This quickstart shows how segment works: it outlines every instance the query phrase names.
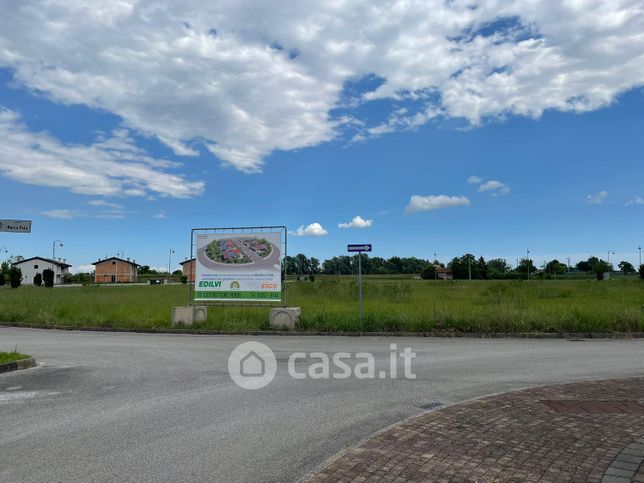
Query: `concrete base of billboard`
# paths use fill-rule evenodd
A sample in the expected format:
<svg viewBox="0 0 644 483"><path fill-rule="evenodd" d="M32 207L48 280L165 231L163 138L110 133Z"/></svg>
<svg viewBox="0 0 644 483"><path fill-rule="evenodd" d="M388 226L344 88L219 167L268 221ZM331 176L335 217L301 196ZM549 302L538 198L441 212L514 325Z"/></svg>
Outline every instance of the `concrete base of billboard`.
<svg viewBox="0 0 644 483"><path fill-rule="evenodd" d="M176 326L180 324L187 325L191 325L195 322L201 322L207 319L207 306L181 306L179 307L173 307L172 318L172 327Z"/></svg>
<svg viewBox="0 0 644 483"><path fill-rule="evenodd" d="M270 310L270 317L269 321L271 327L279 328L294 329L300 317L300 307L282 307L278 308L274 308Z"/></svg>

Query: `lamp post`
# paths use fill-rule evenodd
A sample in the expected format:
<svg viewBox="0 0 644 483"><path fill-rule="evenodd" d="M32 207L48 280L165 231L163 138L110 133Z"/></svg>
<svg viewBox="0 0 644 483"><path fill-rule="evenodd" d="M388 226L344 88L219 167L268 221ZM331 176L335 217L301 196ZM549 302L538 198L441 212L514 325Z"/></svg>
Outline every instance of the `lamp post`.
<svg viewBox="0 0 644 483"><path fill-rule="evenodd" d="M55 260L55 249L57 245L57 243L59 247L63 247L63 242L59 240L55 240L52 244L52 260L56 261Z"/></svg>
<svg viewBox="0 0 644 483"><path fill-rule="evenodd" d="M172 254L176 252L172 249L170 249L169 252L168 272L168 278L170 275L171 262Z"/></svg>
<svg viewBox="0 0 644 483"><path fill-rule="evenodd" d="M615 254L615 252L610 250L608 250L607 255L607 263L610 263L610 254Z"/></svg>
<svg viewBox="0 0 644 483"><path fill-rule="evenodd" d="M437 271L438 267L436 265L437 259L437 255L438 254L434 253L434 264L435 266L434 270L435 276L435 280L437 280Z"/></svg>
<svg viewBox="0 0 644 483"><path fill-rule="evenodd" d="M639 256L639 263L640 267L642 265L642 261L641 246L638 246Z"/></svg>
<svg viewBox="0 0 644 483"><path fill-rule="evenodd" d="M57 245L57 243L59 247L63 247L63 242L59 240L55 240L52 244L52 270L54 273L54 281L56 278L56 272L54 262L55 264L55 249Z"/></svg>
<svg viewBox="0 0 644 483"><path fill-rule="evenodd" d="M530 264L529 257L530 251L528 248L526 251L526 255L525 259L527 272L527 278L529 281L530 277Z"/></svg>

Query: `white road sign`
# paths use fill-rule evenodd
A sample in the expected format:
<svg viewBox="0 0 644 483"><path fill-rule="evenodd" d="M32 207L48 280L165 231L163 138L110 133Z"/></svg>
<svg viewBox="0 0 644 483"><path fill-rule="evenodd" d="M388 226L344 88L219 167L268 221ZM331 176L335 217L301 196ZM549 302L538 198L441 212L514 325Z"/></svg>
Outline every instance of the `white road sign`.
<svg viewBox="0 0 644 483"><path fill-rule="evenodd" d="M31 220L0 220L0 232L28 233L32 232L31 231Z"/></svg>

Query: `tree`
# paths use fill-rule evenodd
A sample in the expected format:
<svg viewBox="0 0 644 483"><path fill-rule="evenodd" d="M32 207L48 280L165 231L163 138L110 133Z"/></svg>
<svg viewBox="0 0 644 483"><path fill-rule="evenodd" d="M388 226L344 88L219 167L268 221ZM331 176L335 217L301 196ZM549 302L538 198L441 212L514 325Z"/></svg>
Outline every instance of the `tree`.
<svg viewBox="0 0 644 483"><path fill-rule="evenodd" d="M551 274L561 274L565 273L566 269L566 266L555 259L547 263L545 267L545 272Z"/></svg>
<svg viewBox="0 0 644 483"><path fill-rule="evenodd" d="M481 278L481 259L477 262L474 255L468 253L460 257L453 258L448 265L452 272L455 279L468 279L471 271L472 279L476 279ZM483 264L485 263L483 259Z"/></svg>
<svg viewBox="0 0 644 483"><path fill-rule="evenodd" d="M181 276L183 272L181 271L183 270L176 270L171 274L174 276Z"/></svg>
<svg viewBox="0 0 644 483"><path fill-rule="evenodd" d="M487 266L488 272L492 273L492 272L500 274L504 274L510 271L510 267L506 260L498 258L500 259L492 259L487 262Z"/></svg>
<svg viewBox="0 0 644 483"><path fill-rule="evenodd" d="M639 266L639 273L640 279L644 280L644 264Z"/></svg>
<svg viewBox="0 0 644 483"><path fill-rule="evenodd" d="M421 271L420 275L422 279L427 280L434 280L436 277L436 267L433 265L428 265Z"/></svg>
<svg viewBox="0 0 644 483"><path fill-rule="evenodd" d="M587 261L580 261L580 262L576 264L576 267L579 271L584 272L592 272L593 269L591 264Z"/></svg>
<svg viewBox="0 0 644 483"><path fill-rule="evenodd" d="M523 258L519 263L515 270L517 273L533 274L538 270L531 259Z"/></svg>
<svg viewBox="0 0 644 483"><path fill-rule="evenodd" d="M636 273L636 271L633 265L627 261L621 261L618 265L618 266L622 272L626 275Z"/></svg>
<svg viewBox="0 0 644 483"><path fill-rule="evenodd" d="M17 267L13 264L9 270L9 278L10 284L12 288L17 288L21 285L22 279L22 274L21 269Z"/></svg>
<svg viewBox="0 0 644 483"><path fill-rule="evenodd" d="M310 262L311 274L315 275L319 273L320 269L320 260L314 257L310 257Z"/></svg>
<svg viewBox="0 0 644 483"><path fill-rule="evenodd" d="M6 283L5 275L1 270L0 272L0 286L4 286Z"/></svg>
<svg viewBox="0 0 644 483"><path fill-rule="evenodd" d="M43 271L42 277L44 282L45 287L51 288L54 284L54 271L48 268Z"/></svg>
<svg viewBox="0 0 644 483"><path fill-rule="evenodd" d="M34 276L33 280L33 284L38 287L42 286L42 275L39 273L38 273Z"/></svg>
<svg viewBox="0 0 644 483"><path fill-rule="evenodd" d="M612 271L612 266L606 262L602 260L598 260L593 266L593 270L595 274L598 281L604 280L604 273Z"/></svg>

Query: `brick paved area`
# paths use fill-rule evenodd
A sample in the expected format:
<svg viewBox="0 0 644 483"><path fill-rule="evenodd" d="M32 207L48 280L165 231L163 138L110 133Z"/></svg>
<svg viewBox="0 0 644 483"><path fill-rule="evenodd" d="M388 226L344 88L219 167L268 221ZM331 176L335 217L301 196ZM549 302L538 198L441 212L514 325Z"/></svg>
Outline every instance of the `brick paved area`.
<svg viewBox="0 0 644 483"><path fill-rule="evenodd" d="M356 482L371 481L394 482L425 481L527 481L569 481L644 482L644 467L636 454L644 437L644 415L641 408L644 403L644 377L586 382L524 390L465 403L421 415L376 435L359 447L351 449L309 479L315 482ZM623 473L619 469L631 470Z"/></svg>

